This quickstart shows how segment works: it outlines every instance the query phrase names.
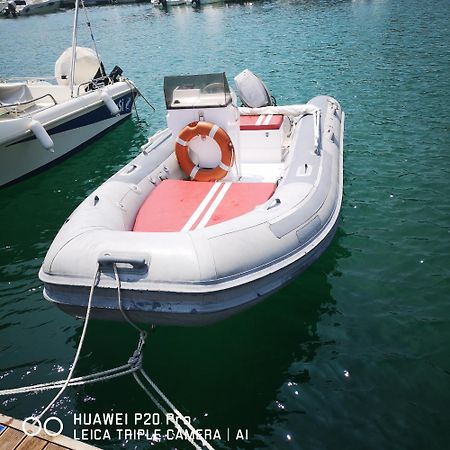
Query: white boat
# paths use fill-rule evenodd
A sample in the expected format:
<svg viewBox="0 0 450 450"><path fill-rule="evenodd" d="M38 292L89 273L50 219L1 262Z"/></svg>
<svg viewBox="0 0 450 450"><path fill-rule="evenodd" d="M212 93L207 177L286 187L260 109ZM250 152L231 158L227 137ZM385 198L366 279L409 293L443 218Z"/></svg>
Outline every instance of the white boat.
<svg viewBox="0 0 450 450"><path fill-rule="evenodd" d="M184 5L186 4L186 0L151 0L151 3L155 6L160 6L164 7L173 6L179 6Z"/></svg>
<svg viewBox="0 0 450 450"><path fill-rule="evenodd" d="M46 14L56 12L60 10L61 4L61 0L11 0L2 8L0 7L1 14L5 16L15 17L18 16L26 16L40 14Z"/></svg>
<svg viewBox="0 0 450 450"><path fill-rule="evenodd" d="M186 4L194 6L203 6L216 3L224 3L224 0L186 0Z"/></svg>
<svg viewBox="0 0 450 450"><path fill-rule="evenodd" d="M137 92L136 88L131 81L122 76L122 70L116 66L108 76L96 52L90 49L76 46L76 33L74 32L73 45L62 54L55 64L55 83L42 79L0 80L0 188L37 172L61 159L90 142L126 118L130 116ZM79 11L76 7L75 18ZM73 29L76 30L76 18Z"/></svg>
<svg viewBox="0 0 450 450"><path fill-rule="evenodd" d="M44 297L70 314L84 317L89 303L91 317L121 320L126 316L137 322L178 325L202 325L226 318L254 304L282 287L315 261L329 245L337 227L343 192L343 141L344 113L336 100L327 96L316 96L305 105L275 106L264 84L249 71L244 71L234 79L244 107L238 107L236 97L229 87L225 74L166 77L164 83L168 127L152 136L139 155L86 198L65 222L48 251L39 274L44 284Z"/></svg>

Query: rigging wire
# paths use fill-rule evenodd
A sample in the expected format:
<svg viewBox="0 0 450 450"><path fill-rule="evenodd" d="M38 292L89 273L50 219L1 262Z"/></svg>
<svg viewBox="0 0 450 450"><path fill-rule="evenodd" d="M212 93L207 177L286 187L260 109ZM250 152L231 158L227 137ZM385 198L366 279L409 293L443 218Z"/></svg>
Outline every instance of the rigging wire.
<svg viewBox="0 0 450 450"><path fill-rule="evenodd" d="M100 59L93 32L88 14L87 9L84 3L84 0L80 0L86 17L86 23L89 29L91 38L93 43L95 53L100 66L100 70L103 72L103 76L106 76L106 74L103 66Z"/></svg>

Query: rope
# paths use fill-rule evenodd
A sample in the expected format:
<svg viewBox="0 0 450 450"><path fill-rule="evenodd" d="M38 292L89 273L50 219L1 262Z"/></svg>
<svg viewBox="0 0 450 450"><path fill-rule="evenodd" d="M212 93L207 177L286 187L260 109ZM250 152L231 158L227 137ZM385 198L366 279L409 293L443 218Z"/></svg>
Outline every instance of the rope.
<svg viewBox="0 0 450 450"><path fill-rule="evenodd" d="M195 434L196 438L201 442L203 446L210 450L215 450L201 435L183 415L179 411L169 400L157 386L150 378L142 368L140 368L140 372L153 389L157 392L175 414L193 434ZM178 421L171 420L174 423L178 423ZM133 374L135 378L136 378L136 374ZM194 446L195 444L189 440Z"/></svg>
<svg viewBox="0 0 450 450"><path fill-rule="evenodd" d="M181 433L183 433L183 430L179 423L170 416L168 414L166 410L151 393L145 386L139 378L136 373L132 373L135 379L138 384L153 402L160 410L164 415L167 418L172 422L177 430ZM198 450L203 448L197 445L193 439L189 436L187 440Z"/></svg>
<svg viewBox="0 0 450 450"><path fill-rule="evenodd" d="M144 331L133 322L128 316L124 310L122 305L121 292L121 284L119 276L117 269L117 264L115 263L114 262L113 267L114 272L116 283L117 281L117 287L118 303L119 309L123 316L126 321L141 334L145 334L146 337L146 332Z"/></svg>
<svg viewBox="0 0 450 450"><path fill-rule="evenodd" d="M72 377L79 358L86 334L91 309L93 294L99 272L99 266L97 263L97 267L95 273L90 291L88 303L82 332L76 354L68 375L68 376L60 390L53 399L36 418L38 421L44 415L61 396L69 384Z"/></svg>
<svg viewBox="0 0 450 450"><path fill-rule="evenodd" d="M156 110L151 104L139 90L138 91L139 94L147 104L149 106L152 108L153 112L157 111Z"/></svg>
<svg viewBox="0 0 450 450"><path fill-rule="evenodd" d="M73 378L68 384L68 386L77 386L99 382L114 378L135 372L140 369L137 367L131 367L130 363L116 368L81 377ZM65 380L58 381L33 385L29 386L11 389L8 389L0 391L0 396L9 396L33 392L40 392L48 390L57 389L64 385Z"/></svg>
<svg viewBox="0 0 450 450"><path fill-rule="evenodd" d="M119 309L125 320L139 332L139 341L136 349L126 364L112 369L71 379L78 361L85 338L89 321L94 291L100 272L100 263L97 266L90 291L83 328L77 350L67 378L62 380L0 391L0 396L21 394L31 392L40 392L53 389L61 389L39 415L33 417L36 421L41 419L61 396L68 386L76 386L103 381L125 375L132 374L138 384L157 407L174 425L177 430L184 435L191 444L198 450L205 448L209 450L215 449L211 446L163 393L142 368L142 353L148 333L134 323L128 315L122 304L121 285L116 263L113 263L114 274L117 284L117 293ZM139 377L138 372L160 398L162 402L157 399L150 391ZM180 420L190 432L186 434L186 430L179 424ZM168 414L168 409L172 411L177 419ZM194 441L200 441L201 447Z"/></svg>
<svg viewBox="0 0 450 450"><path fill-rule="evenodd" d="M93 43L95 54L96 52L97 59L100 65L103 72L103 76L106 76L106 74L102 68L101 61L98 52L95 39L93 33L91 26L90 20L88 14L87 9L84 3L84 0L80 0L86 17L86 23L89 29L91 38Z"/></svg>
<svg viewBox="0 0 450 450"><path fill-rule="evenodd" d="M142 97L142 98L151 109L152 109L154 113L156 110L151 104L145 97L142 93L131 80L130 80L126 78L122 81L126 82L132 91L133 93L133 89L138 93L134 96L133 101L133 106L135 110L135 112L139 121L139 114L138 114L136 101L134 101L138 96Z"/></svg>
<svg viewBox="0 0 450 450"><path fill-rule="evenodd" d="M96 271L90 291L89 298L84 325L77 351L69 374L66 380L62 380L11 389L1 390L0 396L8 396L32 392L40 392L55 389L62 389L37 418L41 418L61 395L67 386L75 386L99 382L136 372L140 367L141 358L139 357L143 347L143 340L145 340L145 335L140 339L138 346L133 355L129 360L127 364L100 372L72 379L73 373L78 360L86 333L92 302L94 289L99 272L99 267L98 265Z"/></svg>
<svg viewBox="0 0 450 450"><path fill-rule="evenodd" d="M196 437L201 442L203 446L210 450L215 450L179 411L170 401L146 373L140 365L139 373L140 372L147 382L173 412ZM140 339L142 339L143 333L146 337L146 333L135 324L129 317L123 308L121 294L121 287L120 278L117 270L117 266L114 262L113 267L114 273L117 284L118 296L118 302L119 308L125 320L140 333ZM144 385L135 372L133 375L139 385L166 417L170 417L165 409ZM196 449L202 449L194 441L189 434L189 441ZM178 420L173 420L171 417L171 420L179 431L181 427L179 425Z"/></svg>

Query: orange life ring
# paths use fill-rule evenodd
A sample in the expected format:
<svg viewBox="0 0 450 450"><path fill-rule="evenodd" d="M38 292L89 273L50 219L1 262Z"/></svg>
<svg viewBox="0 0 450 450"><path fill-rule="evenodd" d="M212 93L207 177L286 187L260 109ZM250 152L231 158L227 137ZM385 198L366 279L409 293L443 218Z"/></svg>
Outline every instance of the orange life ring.
<svg viewBox="0 0 450 450"><path fill-rule="evenodd" d="M176 147L175 145L176 156L181 168L192 180L199 181L214 181L219 180L225 177L232 167L234 156L234 148L231 140L229 136L223 129L216 125L209 122L201 121L190 123L181 131L176 140ZM205 168L201 168L193 163L189 155L189 149L188 145L191 140L198 135L203 136L208 136L215 140L219 146L221 151L221 160L217 167L211 169Z"/></svg>

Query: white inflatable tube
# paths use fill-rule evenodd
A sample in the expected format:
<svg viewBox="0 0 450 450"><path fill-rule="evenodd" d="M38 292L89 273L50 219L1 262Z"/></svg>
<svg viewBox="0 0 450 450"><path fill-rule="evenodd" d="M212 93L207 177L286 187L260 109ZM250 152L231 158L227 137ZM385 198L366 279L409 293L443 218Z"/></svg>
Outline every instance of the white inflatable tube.
<svg viewBox="0 0 450 450"><path fill-rule="evenodd" d="M41 123L36 120L32 120L29 128L33 133L36 137L42 146L47 150L51 152L54 152L54 143L53 141Z"/></svg>
<svg viewBox="0 0 450 450"><path fill-rule="evenodd" d="M101 92L101 97L103 101L108 108L111 114L111 115L116 116L120 114L120 111L118 107L109 94L104 91Z"/></svg>

